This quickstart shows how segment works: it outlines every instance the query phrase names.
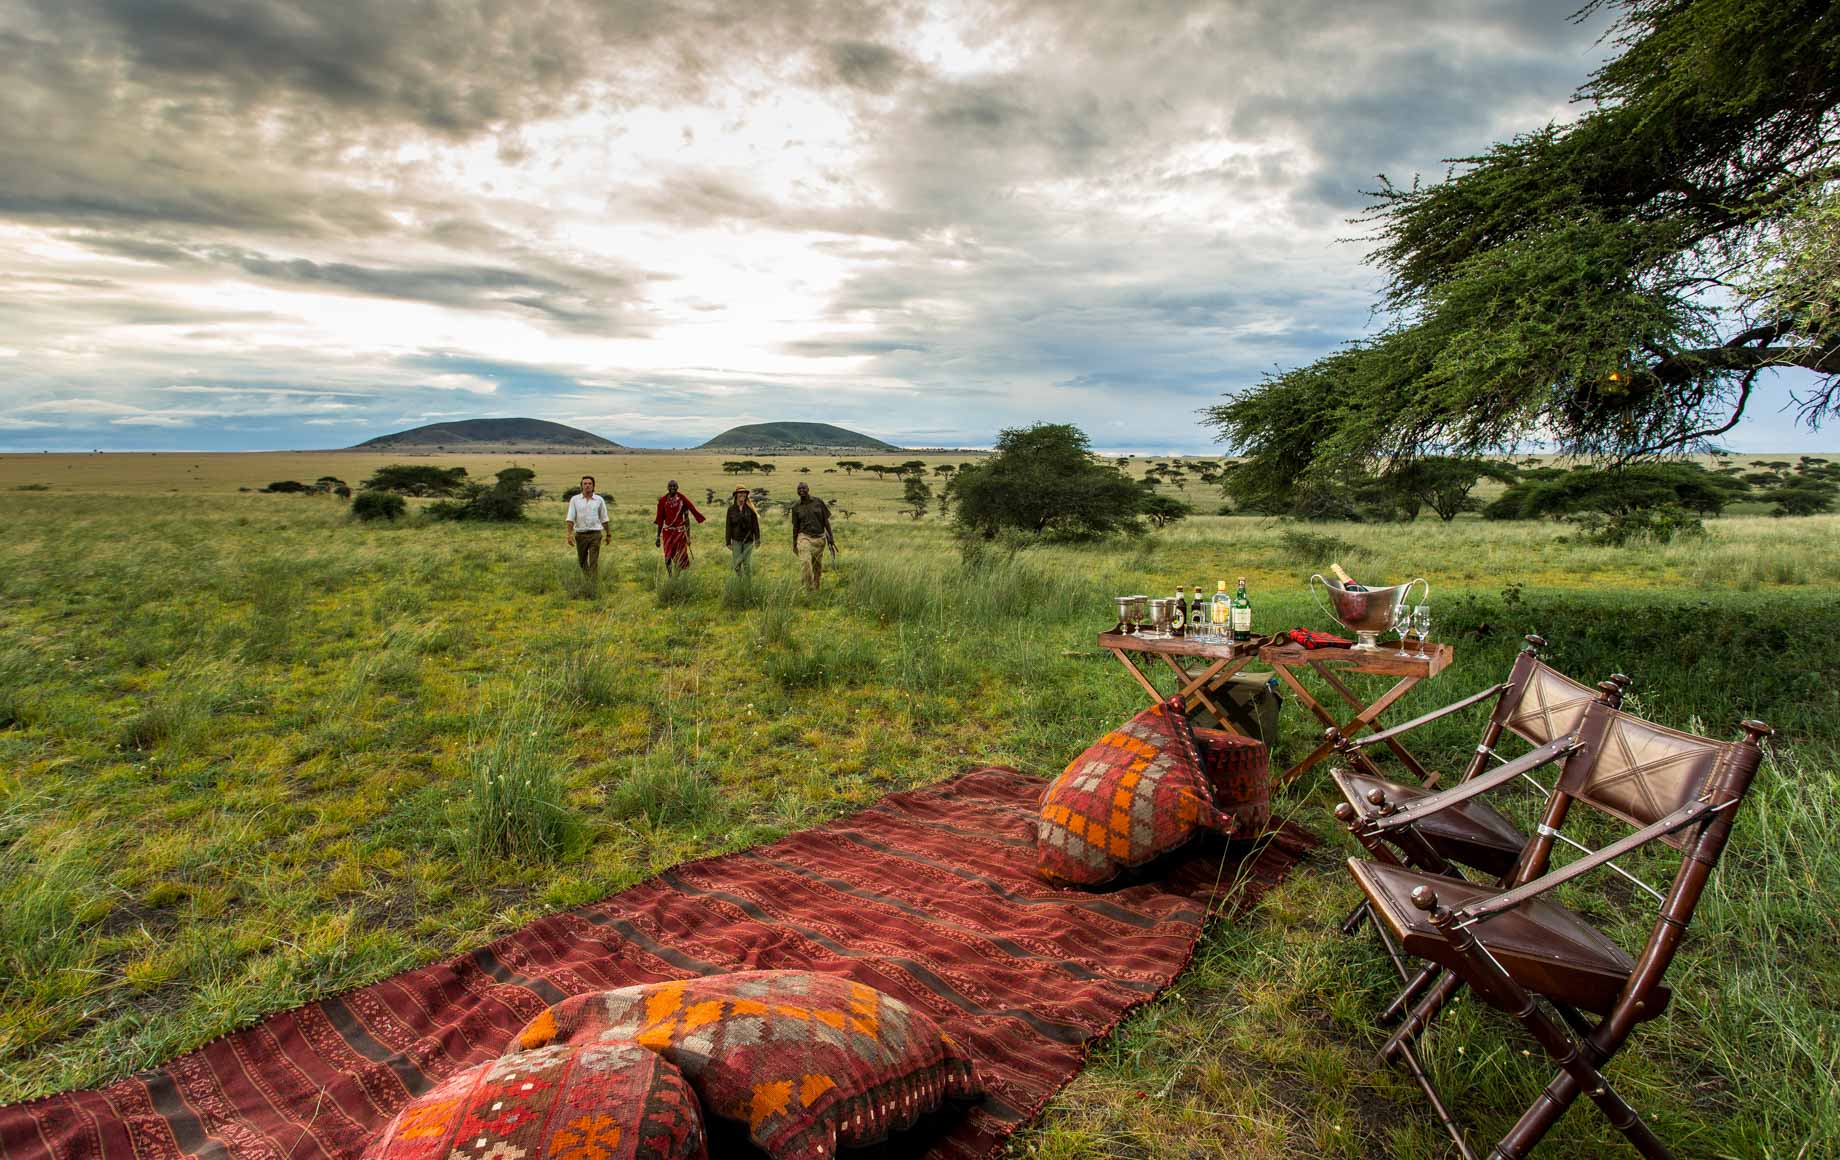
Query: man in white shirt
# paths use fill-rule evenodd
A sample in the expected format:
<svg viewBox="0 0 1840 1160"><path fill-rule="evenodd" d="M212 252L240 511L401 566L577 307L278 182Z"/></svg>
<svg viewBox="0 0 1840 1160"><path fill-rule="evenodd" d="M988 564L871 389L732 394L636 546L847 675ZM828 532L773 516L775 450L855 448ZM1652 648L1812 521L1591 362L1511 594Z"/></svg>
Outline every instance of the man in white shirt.
<svg viewBox="0 0 1840 1160"><path fill-rule="evenodd" d="M590 576L597 576L599 554L608 521L607 505L603 496L596 494L596 482L594 476L586 475L581 478L579 494L570 497L566 520L566 542L577 549L579 567Z"/></svg>

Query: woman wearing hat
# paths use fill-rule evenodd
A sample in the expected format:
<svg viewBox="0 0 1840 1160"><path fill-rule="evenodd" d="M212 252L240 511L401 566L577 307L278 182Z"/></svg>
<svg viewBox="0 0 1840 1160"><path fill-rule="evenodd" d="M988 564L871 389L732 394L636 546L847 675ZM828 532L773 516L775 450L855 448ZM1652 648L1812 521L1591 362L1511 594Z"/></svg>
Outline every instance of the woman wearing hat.
<svg viewBox="0 0 1840 1160"><path fill-rule="evenodd" d="M749 488L737 485L727 512L726 522L725 545L731 551L735 573L746 574L751 571L751 555L760 538L760 526L757 511L751 504Z"/></svg>

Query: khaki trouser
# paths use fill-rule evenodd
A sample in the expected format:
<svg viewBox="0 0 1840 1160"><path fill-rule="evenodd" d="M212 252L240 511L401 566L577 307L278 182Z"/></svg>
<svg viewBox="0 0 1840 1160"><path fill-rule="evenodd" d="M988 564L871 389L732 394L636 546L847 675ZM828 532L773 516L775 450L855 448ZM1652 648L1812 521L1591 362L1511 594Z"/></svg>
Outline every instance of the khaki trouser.
<svg viewBox="0 0 1840 1160"><path fill-rule="evenodd" d="M752 540L731 542L730 547L734 571L738 574L743 574L751 571L751 557L757 542Z"/></svg>
<svg viewBox="0 0 1840 1160"><path fill-rule="evenodd" d="M597 574L600 549L603 537L603 531L575 531L574 536L579 566L584 573Z"/></svg>
<svg viewBox="0 0 1840 1160"><path fill-rule="evenodd" d="M796 536L795 547L800 563L803 580L807 587L816 590L820 586L823 570L823 559L826 545L823 538L802 533Z"/></svg>

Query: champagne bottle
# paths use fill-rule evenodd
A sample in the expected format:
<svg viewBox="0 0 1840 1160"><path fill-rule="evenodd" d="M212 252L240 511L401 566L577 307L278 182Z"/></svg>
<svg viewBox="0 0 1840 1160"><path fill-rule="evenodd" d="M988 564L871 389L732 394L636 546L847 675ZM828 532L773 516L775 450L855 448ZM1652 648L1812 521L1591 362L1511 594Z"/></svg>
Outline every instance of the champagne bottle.
<svg viewBox="0 0 1840 1160"><path fill-rule="evenodd" d="M1346 573L1338 562L1332 562L1330 566L1335 577L1342 582L1343 590L1350 592L1363 592L1368 590L1366 587L1356 582Z"/></svg>
<svg viewBox="0 0 1840 1160"><path fill-rule="evenodd" d="M1238 579L1237 591L1232 604L1232 617L1233 639L1239 642L1250 641L1252 634L1252 609L1246 590L1246 583L1243 576Z"/></svg>
<svg viewBox="0 0 1840 1160"><path fill-rule="evenodd" d="M1187 603L1183 587L1179 585L1176 588L1171 620L1171 635L1185 635L1187 623Z"/></svg>

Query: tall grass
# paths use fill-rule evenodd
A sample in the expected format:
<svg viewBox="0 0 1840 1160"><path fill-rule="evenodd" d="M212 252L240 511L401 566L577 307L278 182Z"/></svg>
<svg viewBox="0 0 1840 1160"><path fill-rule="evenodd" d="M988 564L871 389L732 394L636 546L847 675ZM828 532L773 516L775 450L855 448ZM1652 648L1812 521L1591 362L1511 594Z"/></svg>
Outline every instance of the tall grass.
<svg viewBox="0 0 1840 1160"><path fill-rule="evenodd" d="M541 710L528 703L517 704L495 716L480 719L469 737L467 806L463 824L461 854L467 866L477 874L496 859L532 859L551 862L561 856L578 833L578 824L564 802L565 780L554 751L549 722Z"/></svg>
<svg viewBox="0 0 1840 1160"><path fill-rule="evenodd" d="M569 703L598 708L617 704L627 696L626 676L608 654L606 645L587 644L563 655L553 674L553 684L559 696Z"/></svg>
<svg viewBox="0 0 1840 1160"><path fill-rule="evenodd" d="M716 824L721 814L719 790L710 772L692 763L684 763L678 754L668 751L659 758L634 761L625 776L608 791L607 804L611 816L621 819L645 818L654 827L677 826L707 830Z"/></svg>

